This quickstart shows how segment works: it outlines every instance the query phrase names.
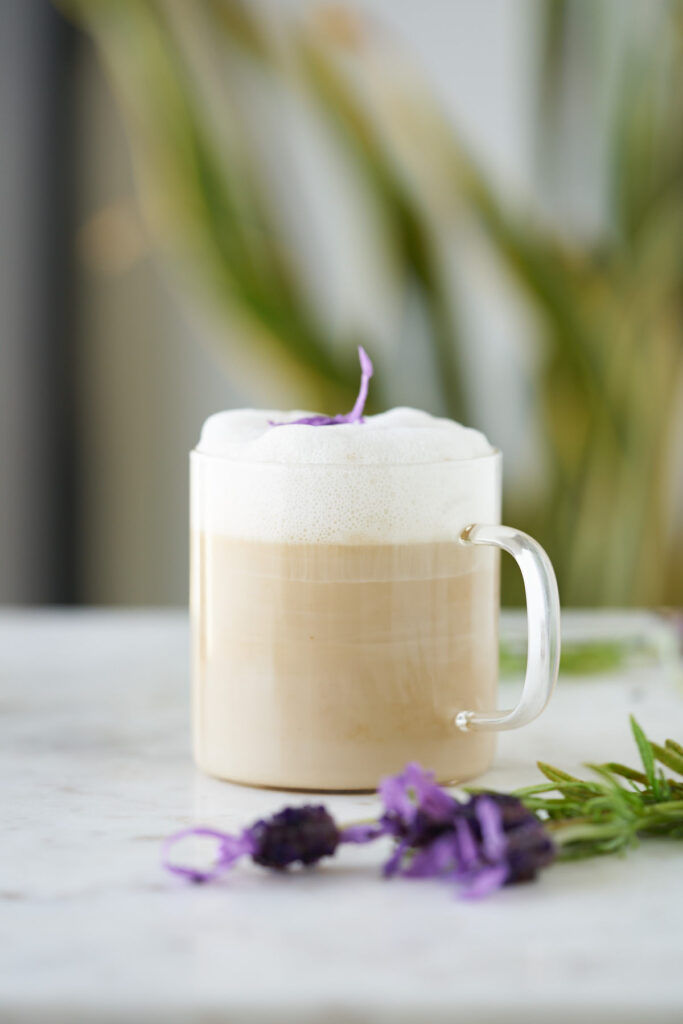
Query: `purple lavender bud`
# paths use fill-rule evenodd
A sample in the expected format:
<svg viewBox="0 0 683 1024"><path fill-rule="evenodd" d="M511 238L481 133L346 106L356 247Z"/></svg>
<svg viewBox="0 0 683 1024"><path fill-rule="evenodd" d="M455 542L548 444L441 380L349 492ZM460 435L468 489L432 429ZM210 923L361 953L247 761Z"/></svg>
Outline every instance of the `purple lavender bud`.
<svg viewBox="0 0 683 1024"><path fill-rule="evenodd" d="M385 833L393 836L397 841L394 851L384 866L385 877L400 874L410 877L449 877L466 885L466 896L481 896L503 885L529 880L554 859L554 846L541 821L515 797L491 792L477 794L464 803L457 801L435 783L433 775L414 763L408 765L400 774L382 780L379 791L384 807L380 823Z"/></svg>
<svg viewBox="0 0 683 1024"><path fill-rule="evenodd" d="M257 864L274 869L283 869L294 863L299 862L307 866L312 865L324 857L333 855L340 841L340 833L332 817L323 806L308 805L303 807L284 809L269 819L257 821L245 834L249 836L252 846L252 858Z"/></svg>
<svg viewBox="0 0 683 1024"><path fill-rule="evenodd" d="M504 884L512 884L534 879L539 870L551 863L555 856L555 847L542 822L514 796L492 792L476 794L466 806L471 815L470 823L481 846L483 857L488 864L504 864L507 870Z"/></svg>
<svg viewBox="0 0 683 1024"><path fill-rule="evenodd" d="M503 830L507 844L505 856L508 868L507 884L531 880L535 877L539 870L551 863L555 856L555 847L542 822L515 797L503 794L490 793L486 795L496 803L501 812Z"/></svg>

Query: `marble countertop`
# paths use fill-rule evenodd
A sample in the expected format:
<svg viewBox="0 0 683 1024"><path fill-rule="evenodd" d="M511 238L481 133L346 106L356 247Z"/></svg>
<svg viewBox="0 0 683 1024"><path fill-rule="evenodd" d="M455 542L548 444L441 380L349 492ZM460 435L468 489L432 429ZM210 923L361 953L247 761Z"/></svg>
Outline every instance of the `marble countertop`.
<svg viewBox="0 0 683 1024"><path fill-rule="evenodd" d="M379 880L377 849L351 848L316 872L280 877L248 867L216 886L195 887L165 875L159 867L159 845L165 834L194 822L235 829L283 804L283 794L242 788L202 777L192 766L188 741L187 622L181 613L115 612L5 612L0 615L0 782L3 826L0 847L0 1018L4 1022L181 1022L248 1024L497 1022L680 1022L683 1017L683 852L680 844L652 843L625 857L556 866L537 884L506 889L485 903L462 902L442 883ZM626 717L633 710L653 738L683 735L683 692L676 672L648 665L594 678L563 677L549 710L532 727L500 736L496 767L481 781L502 788L536 781L535 759L549 760L570 770L590 759L635 760ZM373 813L374 796L326 798L339 818L353 819Z"/></svg>

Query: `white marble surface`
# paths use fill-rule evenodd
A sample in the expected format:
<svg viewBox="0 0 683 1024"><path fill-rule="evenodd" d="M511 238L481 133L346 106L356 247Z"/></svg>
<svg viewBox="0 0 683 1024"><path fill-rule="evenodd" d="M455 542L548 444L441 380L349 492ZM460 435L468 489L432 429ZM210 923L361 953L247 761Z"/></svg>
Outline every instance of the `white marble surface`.
<svg viewBox="0 0 683 1024"><path fill-rule="evenodd" d="M0 667L2 835L0 846L0 1020L4 1022L185 1021L257 1024L328 1022L522 1022L681 1022L683 1015L683 847L654 843L626 857L554 867L538 884L506 889L487 903L459 902L442 883L378 880L376 849L346 849L338 861L316 871L282 878L248 867L217 886L193 887L164 875L158 864L161 837L191 822L235 829L282 804L283 794L236 787L199 776L191 764L188 746L187 626L180 613L4 613L0 617ZM535 759L549 759L571 770L585 759L635 759L625 719L634 710L652 737L683 736L683 693L675 677L651 668L631 669L619 678L563 679L549 711L530 728L501 736L496 767L484 781L503 788L535 780ZM329 798L334 813L351 819L367 815L375 805L373 796Z"/></svg>

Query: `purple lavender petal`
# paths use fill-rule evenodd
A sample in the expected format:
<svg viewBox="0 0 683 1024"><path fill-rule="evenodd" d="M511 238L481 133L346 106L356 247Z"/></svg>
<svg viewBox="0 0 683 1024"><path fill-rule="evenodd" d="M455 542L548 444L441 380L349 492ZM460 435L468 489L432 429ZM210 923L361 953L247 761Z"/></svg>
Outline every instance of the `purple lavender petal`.
<svg viewBox="0 0 683 1024"><path fill-rule="evenodd" d="M507 880L508 870L506 865L502 864L480 869L465 886L461 893L461 898L468 899L479 899L504 886Z"/></svg>
<svg viewBox="0 0 683 1024"><path fill-rule="evenodd" d="M415 849L430 845L436 838L445 832L452 831L454 819L461 805L435 783L433 773L425 771L418 763L409 763L400 774L382 779L379 788L379 794L384 806L382 821L387 832L406 842Z"/></svg>
<svg viewBox="0 0 683 1024"><path fill-rule="evenodd" d="M358 352L361 368L361 381L358 395L352 410L348 413L331 416L327 416L320 414L302 418L292 421L269 421L269 426L274 427L289 425L299 425L320 426L346 424L363 421L363 413L368 393L369 381L373 375L374 370L372 362L362 346L358 346Z"/></svg>
<svg viewBox="0 0 683 1024"><path fill-rule="evenodd" d="M456 819L455 824L459 857L461 868L467 871L472 869L479 862L479 857L476 842L469 824L463 815L459 815Z"/></svg>
<svg viewBox="0 0 683 1024"><path fill-rule="evenodd" d="M417 762L408 763L400 774L383 778L380 782L378 792L384 806L385 812L394 813L400 816L406 824L413 820L417 811L421 799L429 795L431 787L436 788L433 773L425 771Z"/></svg>
<svg viewBox="0 0 683 1024"><path fill-rule="evenodd" d="M503 827L503 819L501 810L494 800L485 795L475 796L475 813L481 829L483 851L486 858L490 863L496 863L504 857L508 846Z"/></svg>
<svg viewBox="0 0 683 1024"><path fill-rule="evenodd" d="M403 877L417 878L438 877L455 873L459 867L459 852L456 834L452 832L436 839L427 846L417 851L408 867L401 871Z"/></svg>
<svg viewBox="0 0 683 1024"><path fill-rule="evenodd" d="M401 774L381 779L378 789L378 794L382 802L385 813L396 814L405 822L412 821L416 811L416 803L410 790L415 791L417 774L423 772L418 764L408 764Z"/></svg>
<svg viewBox="0 0 683 1024"><path fill-rule="evenodd" d="M386 814L395 814L404 819L412 818L415 808L414 804L407 793L401 777L392 776L381 780L377 791Z"/></svg>
<svg viewBox="0 0 683 1024"><path fill-rule="evenodd" d="M406 851L409 847L409 844L406 840L398 843L391 856L383 866L382 873L385 878L393 877L399 870L401 862Z"/></svg>
<svg viewBox="0 0 683 1024"><path fill-rule="evenodd" d="M358 396L353 408L346 418L346 422L357 422L362 421L364 408L367 400L369 381L372 378L374 370L372 362L362 346L358 345L358 351L361 368L361 382Z"/></svg>
<svg viewBox="0 0 683 1024"><path fill-rule="evenodd" d="M331 425L344 421L337 416L331 417L320 414L309 417L305 417L290 421L268 421L269 426L274 427L289 425L307 425L318 426Z"/></svg>
<svg viewBox="0 0 683 1024"><path fill-rule="evenodd" d="M163 867L170 872L189 879L195 882L206 882L214 879L227 870L242 856L251 853L251 842L245 834L237 837L217 830L203 827L196 827L183 830L170 836L164 841L161 854ZM206 870L174 863L170 859L171 850L175 844L186 837L205 836L218 840L218 849L213 866Z"/></svg>
<svg viewBox="0 0 683 1024"><path fill-rule="evenodd" d="M420 811L433 822L450 822L459 805L453 797L433 782L423 783L417 788Z"/></svg>

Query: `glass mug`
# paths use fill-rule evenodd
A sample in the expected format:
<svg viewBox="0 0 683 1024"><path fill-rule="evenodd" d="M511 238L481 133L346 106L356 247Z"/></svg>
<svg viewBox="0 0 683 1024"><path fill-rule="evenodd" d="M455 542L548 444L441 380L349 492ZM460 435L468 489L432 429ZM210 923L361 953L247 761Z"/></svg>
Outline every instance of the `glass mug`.
<svg viewBox="0 0 683 1024"><path fill-rule="evenodd" d="M461 781L484 772L493 760L495 731L521 727L536 718L547 705L557 678L559 659L559 599L554 573L545 552L531 537L500 524L502 457L498 451L470 459L412 464L292 464L247 462L194 451L191 455L191 618L193 658L193 743L197 766L212 776L260 786L317 790L368 790L409 761L418 761L442 782ZM520 703L510 710L496 710L500 549L511 553L522 571L528 610L528 658Z"/></svg>

